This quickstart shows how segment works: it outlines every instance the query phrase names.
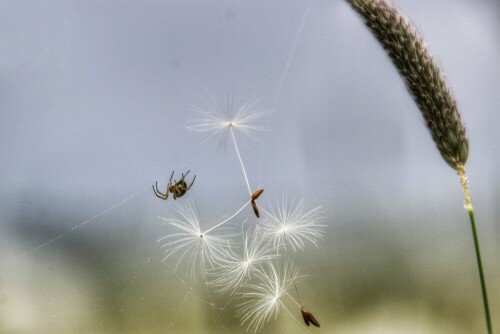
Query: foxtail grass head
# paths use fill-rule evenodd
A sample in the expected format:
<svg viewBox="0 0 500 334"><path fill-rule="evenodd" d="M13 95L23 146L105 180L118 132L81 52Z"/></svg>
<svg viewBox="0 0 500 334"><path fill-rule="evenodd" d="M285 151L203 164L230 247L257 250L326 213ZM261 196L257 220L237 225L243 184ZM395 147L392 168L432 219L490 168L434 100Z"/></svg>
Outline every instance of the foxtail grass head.
<svg viewBox="0 0 500 334"><path fill-rule="evenodd" d="M443 158L451 167L457 171L465 166L468 156L468 136L457 108L457 104L453 95L445 80L444 76L437 63L431 54L422 38L403 13L398 10L389 0L347 0L351 5L363 18L375 36L383 46L397 68L414 100L418 106L434 141Z"/></svg>
<svg viewBox="0 0 500 334"><path fill-rule="evenodd" d="M465 168L469 151L467 134L458 111L457 104L438 65L428 50L422 38L404 15L388 0L347 0L351 5L364 19L367 25L382 45L399 71L410 93L420 110L435 143L443 158L459 175L464 195L464 207L468 211L472 229L481 284L487 332L492 334L492 327L482 263L479 246L474 215Z"/></svg>

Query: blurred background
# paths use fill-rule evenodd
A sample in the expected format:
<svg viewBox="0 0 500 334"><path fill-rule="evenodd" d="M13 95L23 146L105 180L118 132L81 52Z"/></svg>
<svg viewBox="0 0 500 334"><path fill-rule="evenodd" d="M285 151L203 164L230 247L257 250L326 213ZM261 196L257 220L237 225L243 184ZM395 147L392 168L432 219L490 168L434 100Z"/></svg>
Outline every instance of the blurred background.
<svg viewBox="0 0 500 334"><path fill-rule="evenodd" d="M241 152L252 187L263 186L262 206L284 194L293 198L308 198L323 206L328 216L324 241L293 256L306 276L299 284L303 302L323 325L313 333L485 333L482 302L471 232L457 175L441 158L416 107L392 63L355 12L343 1L260 1L0 0L0 332L5 333L244 333L246 329L234 316L236 299L207 290L202 279L193 282L174 270L175 259L164 261L157 239L172 232L158 216L171 217L181 201L194 200L202 218L212 222L237 210L249 195L232 145L223 148L199 134L186 131L186 122L196 116L190 109L207 90L224 100L228 91L243 102L255 93L261 97L262 110L273 110L261 123L266 129L255 142L240 136ZM396 1L419 29L444 70L454 92L470 137L468 171L484 262L494 328L500 332L500 206L499 146L500 6L496 0ZM198 176L193 187L182 199L162 201L155 197L150 187L157 179L163 189L173 169L178 174L189 169ZM264 327L263 333L303 333L302 329L283 311Z"/></svg>

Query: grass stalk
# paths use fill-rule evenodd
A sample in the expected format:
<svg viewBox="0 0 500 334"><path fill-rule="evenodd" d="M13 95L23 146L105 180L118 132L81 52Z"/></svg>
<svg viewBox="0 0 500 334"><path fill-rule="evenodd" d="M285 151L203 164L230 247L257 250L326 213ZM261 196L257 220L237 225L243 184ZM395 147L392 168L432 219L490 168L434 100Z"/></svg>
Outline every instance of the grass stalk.
<svg viewBox="0 0 500 334"><path fill-rule="evenodd" d="M464 196L464 207L468 212L471 224L481 285L487 332L492 334L492 328L485 281L473 208L470 196L465 167L469 152L469 143L466 129L462 122L457 104L443 73L438 64L428 49L426 43L407 17L389 0L347 0L351 5L362 17L368 27L384 48L398 70L410 94L419 108L437 148L448 165L454 169L459 176Z"/></svg>
<svg viewBox="0 0 500 334"><path fill-rule="evenodd" d="M473 237L478 268L481 286L482 295L487 331L490 334L492 334L492 325L490 313L489 308L488 298L485 278L480 250L480 245L476 225L474 213L474 209L472 203L469 190L468 180L466 175L464 165L457 166L457 174L459 175L462 188L464 195L464 206L468 213L470 221Z"/></svg>

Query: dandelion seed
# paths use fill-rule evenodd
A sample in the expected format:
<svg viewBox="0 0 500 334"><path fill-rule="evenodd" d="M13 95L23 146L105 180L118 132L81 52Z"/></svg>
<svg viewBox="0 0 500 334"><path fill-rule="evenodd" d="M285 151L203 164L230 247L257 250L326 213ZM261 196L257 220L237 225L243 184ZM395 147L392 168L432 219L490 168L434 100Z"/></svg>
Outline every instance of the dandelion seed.
<svg viewBox="0 0 500 334"><path fill-rule="evenodd" d="M215 279L208 284L219 288L217 291L222 293L229 292L233 294L246 280L250 278L251 272L257 267L277 257L275 250L263 237L258 227L252 233L248 232L245 236L243 245L242 254L231 253L219 263L217 268L214 272Z"/></svg>
<svg viewBox="0 0 500 334"><path fill-rule="evenodd" d="M175 269L176 272L181 263L185 262L193 278L195 278L196 268L200 268L202 277L204 277L208 268L214 268L216 263L228 256L231 239L236 234L226 233L222 230L206 232L201 231L199 216L193 202L186 202L186 204L179 206L177 212L178 216L173 218L166 218L160 217L167 223L181 230L181 232L168 235L163 237L158 240L165 254L163 261L176 254L179 255Z"/></svg>
<svg viewBox="0 0 500 334"><path fill-rule="evenodd" d="M257 206L256 201L262 193L265 190L261 188L258 188L251 196L251 202L254 213L258 219L260 216L259 210Z"/></svg>
<svg viewBox="0 0 500 334"><path fill-rule="evenodd" d="M264 235L272 240L276 249L290 245L293 251L302 250L304 249L306 242L310 242L317 246L317 241L321 239L324 231L325 225L319 224L321 220L326 219L324 212L321 206L312 207L312 203L302 200L297 202L292 200L289 204L287 197L283 197L281 204L279 202L275 210L272 206L269 211L263 209L263 216L261 226Z"/></svg>
<svg viewBox="0 0 500 334"><path fill-rule="evenodd" d="M255 215L256 215L257 218L260 218L260 215L259 210L255 201L256 200L251 200L252 207Z"/></svg>
<svg viewBox="0 0 500 334"><path fill-rule="evenodd" d="M262 193L263 193L264 189L260 188L258 188L253 194L252 192L251 199L253 201L254 201L259 198Z"/></svg>
<svg viewBox="0 0 500 334"><path fill-rule="evenodd" d="M301 314L302 312L303 319L307 326L310 326L311 323L315 326L319 328L320 326L319 322L316 319L312 313L305 310L304 307L301 307Z"/></svg>
<svg viewBox="0 0 500 334"><path fill-rule="evenodd" d="M287 296L286 290L289 289L293 282L298 279L299 275L298 269L288 265L285 265L281 268L270 263L267 271L262 268L256 272L257 283L248 284L244 285L245 290L239 295L246 300L237 305L238 309L236 316L241 319L242 324L247 324L247 330L253 328L254 332L258 332L262 330L264 324L272 318L276 318L281 308L284 308L295 321L305 330L309 332L288 310L282 301L282 297Z"/></svg>
<svg viewBox="0 0 500 334"><path fill-rule="evenodd" d="M257 141L256 133L264 130L263 126L257 124L270 110L264 111L258 108L261 99L254 96L247 102L237 105L235 99L234 93L229 97L229 93L225 102L213 94L207 91L205 96L201 96L205 107L192 106L191 109L197 113L200 117L188 121L187 129L191 131L209 134L209 138L213 137L218 139L219 143L225 147L228 135L233 132L238 132Z"/></svg>
<svg viewBox="0 0 500 334"><path fill-rule="evenodd" d="M257 107L261 99L254 98L248 102L237 106L235 104L234 92L230 98L228 94L226 104L221 103L214 95L207 92L207 96L204 100L207 110L200 107L193 107L191 108L201 116L197 119L188 122L187 129L196 132L209 133L209 138L216 137L221 145L225 148L227 144L227 137L230 134L238 157L250 196L252 196L251 188L241 155L236 141L235 132L239 132L257 141L255 133L265 130L261 125L254 124L260 119L266 115L269 111L261 111Z"/></svg>

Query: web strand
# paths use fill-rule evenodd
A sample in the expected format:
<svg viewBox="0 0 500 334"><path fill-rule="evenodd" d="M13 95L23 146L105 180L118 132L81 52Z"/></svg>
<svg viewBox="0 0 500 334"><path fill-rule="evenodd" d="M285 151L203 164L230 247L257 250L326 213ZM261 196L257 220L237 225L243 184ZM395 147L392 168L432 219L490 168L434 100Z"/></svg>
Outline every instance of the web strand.
<svg viewBox="0 0 500 334"><path fill-rule="evenodd" d="M149 187L143 189L136 193L120 201L105 209L99 213L72 227L68 231L57 236L34 248L14 257L7 260L1 263L3 265L12 262L12 261L29 255L43 248L52 244L58 240L63 238L93 221L99 218L133 199L137 197L141 194L150 189Z"/></svg>
<svg viewBox="0 0 500 334"><path fill-rule="evenodd" d="M122 199L96 214L85 220L80 222L58 235L25 252L4 261L1 264L9 263L16 259L27 256L59 241L74 232L78 231L84 227L136 198L147 191L151 190L150 185L133 194ZM289 70L300 39L313 1L309 1L301 20L299 28L274 93L274 101L280 93L284 82ZM192 291L187 284L176 274L175 274L182 283L188 295L193 297L219 311L223 311L234 298L230 298L226 304L222 305L217 305L213 302L203 299ZM234 134L232 127L231 134L237 156L241 166L250 197L252 192L249 181L241 155ZM209 229L204 233L208 233L224 224L235 217L252 202L248 201L237 211L233 215ZM133 326L141 331L144 330L134 318L128 313L126 308L122 308L121 311L123 315ZM292 314L283 304L279 301L289 315L308 333L310 333ZM187 165L194 161L199 159L206 152L202 152L182 165ZM139 272L130 283L137 280L140 274ZM263 154L261 143L260 161L262 161ZM152 257L148 257L145 266L150 263ZM287 294L296 304L298 303Z"/></svg>

